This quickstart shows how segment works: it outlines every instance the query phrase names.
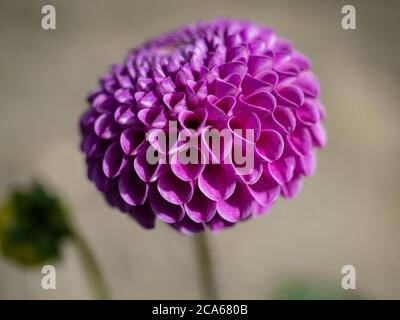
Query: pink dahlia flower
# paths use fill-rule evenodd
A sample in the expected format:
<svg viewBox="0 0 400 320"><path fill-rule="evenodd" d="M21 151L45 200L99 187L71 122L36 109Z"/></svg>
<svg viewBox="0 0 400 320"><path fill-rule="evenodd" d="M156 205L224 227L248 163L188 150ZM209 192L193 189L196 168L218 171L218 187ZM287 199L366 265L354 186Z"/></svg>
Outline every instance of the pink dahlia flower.
<svg viewBox="0 0 400 320"><path fill-rule="evenodd" d="M196 233L207 228L217 231L253 216L258 216L268 211L279 197L291 198L299 192L303 176L312 176L316 165L315 149L324 146L326 137L322 122L326 112L319 99L319 83L310 69L310 61L269 28L245 21L218 19L210 22L201 22L158 37L129 52L124 63L112 65L111 71L101 77L99 87L88 96L89 108L81 117L80 126L82 137L81 147L86 156L89 178L104 195L109 204L129 214L145 228L153 228L157 218L184 233ZM242 149L250 147L252 164L250 171L242 171L232 155L238 140ZM202 134L207 129L226 130L229 134L219 141L222 151L216 154ZM152 139L160 132L168 133L174 131L178 136L184 132L190 139L163 146L158 139ZM193 148L198 152L198 162L183 163L177 155ZM150 163L147 152L150 148L158 155L168 155L168 160ZM251 129L252 139L236 134ZM188 148L191 139L202 142ZM177 123L171 131L171 122ZM203 161L212 158L220 161Z"/></svg>

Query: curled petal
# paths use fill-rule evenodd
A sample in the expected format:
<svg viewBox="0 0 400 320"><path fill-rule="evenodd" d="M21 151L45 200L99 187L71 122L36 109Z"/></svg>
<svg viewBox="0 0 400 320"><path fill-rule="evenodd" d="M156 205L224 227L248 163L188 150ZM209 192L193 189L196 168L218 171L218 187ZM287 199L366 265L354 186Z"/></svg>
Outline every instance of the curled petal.
<svg viewBox="0 0 400 320"><path fill-rule="evenodd" d="M188 95L189 104L195 107L199 107L202 102L207 96L208 92L207 87L207 82L203 79L197 82L189 80L187 84L186 90Z"/></svg>
<svg viewBox="0 0 400 320"><path fill-rule="evenodd" d="M270 205L276 201L281 191L280 186L276 182L268 173L264 173L258 181L254 185L248 185L249 191L256 201L261 205L265 207Z"/></svg>
<svg viewBox="0 0 400 320"><path fill-rule="evenodd" d="M233 223L246 218L251 214L253 198L249 192L247 186L243 183L238 182L235 189L234 193L228 198L217 202L217 210L220 216L224 219L228 221Z"/></svg>
<svg viewBox="0 0 400 320"><path fill-rule="evenodd" d="M130 213L133 218L143 227L147 229L153 229L155 226L155 216L151 208L148 200L147 200L144 205L140 206L131 207L130 209Z"/></svg>
<svg viewBox="0 0 400 320"><path fill-rule="evenodd" d="M174 174L179 178L184 181L192 181L196 180L203 171L205 166L205 158L198 149L193 147L188 148L176 153L172 156L171 163L171 168ZM186 153L192 153L194 159L192 159L191 155ZM186 161L181 161L184 159Z"/></svg>
<svg viewBox="0 0 400 320"><path fill-rule="evenodd" d="M136 172L140 179L147 183L156 181L161 175L165 169L165 165L159 163L155 164L151 164L147 161L146 156L146 152L142 152L135 157L134 164L134 168Z"/></svg>
<svg viewBox="0 0 400 320"><path fill-rule="evenodd" d="M185 99L186 97L184 93L180 92L178 93L174 93L166 94L163 98L163 100L165 104L169 109L173 110L178 113L182 111L187 109L187 107Z"/></svg>
<svg viewBox="0 0 400 320"><path fill-rule="evenodd" d="M265 206L263 206L257 202L255 200L253 203L253 212L254 216L258 217L259 216L266 214L272 207L273 206L273 202L272 202Z"/></svg>
<svg viewBox="0 0 400 320"><path fill-rule="evenodd" d="M303 128L299 127L297 127L295 131L294 131L288 136L287 137L288 142L290 146L295 153L300 156L304 156L309 153L312 147L312 138L308 129L304 127Z"/></svg>
<svg viewBox="0 0 400 320"><path fill-rule="evenodd" d="M227 52L227 61L236 61L247 62L249 56L249 52L248 48L244 45L239 45L241 46L231 47L229 48Z"/></svg>
<svg viewBox="0 0 400 320"><path fill-rule="evenodd" d="M302 91L297 87L293 85L289 85L280 88L275 91L276 93L277 101L280 105L289 107L296 108L302 105L304 101L304 95Z"/></svg>
<svg viewBox="0 0 400 320"><path fill-rule="evenodd" d="M186 110L181 112L178 116L178 120L181 125L184 129L191 129L195 131L196 131L203 128L204 127L207 120L208 114L207 109L203 108L198 108L193 111Z"/></svg>
<svg viewBox="0 0 400 320"><path fill-rule="evenodd" d="M262 91L263 92L258 92L251 95L247 97L240 96L237 106L238 111L249 111L253 112L262 120L268 117L274 110L276 106L276 101L272 94L268 92Z"/></svg>
<svg viewBox="0 0 400 320"><path fill-rule="evenodd" d="M194 188L192 182L183 181L173 174L171 170L167 170L160 178L157 185L159 192L164 199L169 202L173 204L180 205L189 201L192 197Z"/></svg>
<svg viewBox="0 0 400 320"><path fill-rule="evenodd" d="M230 62L223 64L219 66L219 72L220 78L224 79L228 77L229 75L234 74L239 74L241 79L245 76L247 72L247 65L241 62L236 61L234 62Z"/></svg>
<svg viewBox="0 0 400 320"><path fill-rule="evenodd" d="M185 215L184 208L180 205L176 205L171 203L167 201L157 192L153 192L150 197L150 205L152 210L160 220L166 223L170 224L175 223L183 219Z"/></svg>
<svg viewBox="0 0 400 320"><path fill-rule="evenodd" d="M92 104L93 108L98 112L101 113L105 113L114 112L114 111L118 105L118 102L114 99L115 98L104 93L100 93L102 94L99 94L93 99Z"/></svg>
<svg viewBox="0 0 400 320"><path fill-rule="evenodd" d="M122 174L119 180L119 191L123 200L128 204L134 206L143 205L148 197L149 189L149 185L141 180L133 170L129 170Z"/></svg>
<svg viewBox="0 0 400 320"><path fill-rule="evenodd" d="M296 196L300 191L302 182L301 181L300 177L295 177L290 181L281 186L281 193L284 198L292 198Z"/></svg>
<svg viewBox="0 0 400 320"><path fill-rule="evenodd" d="M303 124L311 126L315 124L319 121L319 116L318 109L314 101L310 99L306 99L302 105L298 108L296 109L296 113L298 118Z"/></svg>
<svg viewBox="0 0 400 320"><path fill-rule="evenodd" d="M131 105L134 101L134 93L132 89L125 89L121 88L117 90L116 90L114 94L114 96L115 100L119 102L119 103Z"/></svg>
<svg viewBox="0 0 400 320"><path fill-rule="evenodd" d="M127 159L126 159L122 150L117 140L116 142L110 145L105 153L103 160L103 165L102 163L104 173L108 178L113 178L119 175L125 167L127 163Z"/></svg>
<svg viewBox="0 0 400 320"><path fill-rule="evenodd" d="M251 55L249 56L248 65L248 70L249 74L254 76L258 74L267 70L271 69L271 68L273 64L273 57L270 55Z"/></svg>
<svg viewBox="0 0 400 320"><path fill-rule="evenodd" d="M114 118L116 122L122 126L127 127L133 126L136 127L140 127L141 123L138 118L136 114L129 105L120 105L116 110L114 114Z"/></svg>
<svg viewBox="0 0 400 320"><path fill-rule="evenodd" d="M214 216L207 224L213 233L218 233L223 229L225 228L234 226L234 223L228 221L224 219L217 213Z"/></svg>
<svg viewBox="0 0 400 320"><path fill-rule="evenodd" d="M255 113L251 112L239 112L232 116L228 121L228 127L232 132L236 136L241 140L245 140L250 143L254 143L258 140L260 136L261 126L260 120ZM252 140L247 139L248 135L245 133L251 129L251 136Z"/></svg>
<svg viewBox="0 0 400 320"><path fill-rule="evenodd" d="M138 102L138 107L141 108L150 108L155 107L159 105L158 97L151 91L150 91L141 98Z"/></svg>
<svg viewBox="0 0 400 320"><path fill-rule="evenodd" d="M296 126L296 118L292 111L291 112L290 108L284 107L277 107L274 111L272 115L268 120L267 122L270 127L270 128L274 129L279 132L285 134L289 134L294 131L294 130Z"/></svg>
<svg viewBox="0 0 400 320"><path fill-rule="evenodd" d="M238 87L231 83L226 80L217 79L216 81L215 88L215 96L218 96L216 97L221 98L227 96L235 96L237 95L239 91ZM238 74L239 79L240 81L240 77Z"/></svg>
<svg viewBox="0 0 400 320"><path fill-rule="evenodd" d="M91 160L96 159L103 157L106 150L109 145L109 142L105 140L101 139L93 132L91 132L84 137L81 146L82 151L84 151L86 155L86 158Z"/></svg>
<svg viewBox="0 0 400 320"><path fill-rule="evenodd" d="M98 117L94 124L94 130L97 136L98 136L103 139L108 139L106 140L112 139L118 136L119 132L119 128L117 124L114 120L113 114L109 113L105 113L107 114L103 114Z"/></svg>
<svg viewBox="0 0 400 320"><path fill-rule="evenodd" d="M303 157L299 157L297 160L298 163L297 168L299 168L301 174L303 174L306 176L312 176L314 173L316 169L316 164L317 162L315 154L312 150L311 152Z"/></svg>
<svg viewBox="0 0 400 320"><path fill-rule="evenodd" d="M88 178L95 183L97 189L103 192L107 189L107 187L109 184L109 180L105 174L104 173L102 166L102 161L94 161L88 163Z"/></svg>
<svg viewBox="0 0 400 320"><path fill-rule="evenodd" d="M204 230L204 225L201 223L197 223L192 220L188 217L184 216L185 217L181 220L173 224L173 227L183 234L190 235L200 232Z"/></svg>
<svg viewBox="0 0 400 320"><path fill-rule="evenodd" d="M296 79L295 83L306 95L314 98L318 96L320 91L319 83L315 76L312 72L308 71L300 74L300 76Z"/></svg>
<svg viewBox="0 0 400 320"><path fill-rule="evenodd" d="M270 83L267 82L260 79L258 79L248 74L246 74L242 82L242 91L245 96L247 96L259 91L271 91L273 87Z"/></svg>
<svg viewBox="0 0 400 320"><path fill-rule="evenodd" d="M140 149L140 147L144 145L145 139L145 133L143 129L136 128L132 127L134 128L129 128L123 131L120 138L120 143L123 150L125 154L129 155L133 155L137 154Z"/></svg>
<svg viewBox="0 0 400 320"><path fill-rule="evenodd" d="M263 173L264 168L263 164L263 160L255 154L253 155L254 159L253 165L252 169L251 167L248 173L246 172L242 172L245 170L238 170L244 166L242 165L243 166L238 165L233 161L236 172L244 182L250 185L251 185L257 182L261 177Z"/></svg>
<svg viewBox="0 0 400 320"><path fill-rule="evenodd" d="M214 96L208 96L207 98L206 107L208 115L207 121L211 124L215 125L216 127L221 126L225 123L228 118L228 114L229 114L236 103L236 99L232 96L224 97L220 99Z"/></svg>
<svg viewBox="0 0 400 320"><path fill-rule="evenodd" d="M277 183L281 185L288 181L292 179L294 171L296 164L295 158L292 156L288 156L290 157L282 157L274 162L268 163L268 168L271 175L276 181Z"/></svg>
<svg viewBox="0 0 400 320"><path fill-rule="evenodd" d="M152 126L154 128L162 128L166 126L168 122L168 120L165 111L164 113L164 108L161 106L157 106L152 108L143 109L138 112L138 117L140 121L144 124L148 126Z"/></svg>
<svg viewBox="0 0 400 320"><path fill-rule="evenodd" d="M325 146L327 141L327 137L325 129L322 125L321 123L317 123L317 124L310 128L310 131L313 143L316 147L321 148Z"/></svg>
<svg viewBox="0 0 400 320"><path fill-rule="evenodd" d="M168 77L163 79L156 85L156 91L160 98L167 94L175 92L176 88L175 83L170 79L172 78Z"/></svg>
<svg viewBox="0 0 400 320"><path fill-rule="evenodd" d="M207 197L196 187L192 198L189 202L185 204L185 208L188 216L194 221L198 223L207 222L211 220L214 216L216 212L216 202L212 200Z"/></svg>
<svg viewBox="0 0 400 320"><path fill-rule="evenodd" d="M275 161L280 158L283 152L284 148L284 142L282 137L277 131L271 130L266 129L261 131L259 139L256 144L256 150L259 155L265 160L269 162Z"/></svg>
<svg viewBox="0 0 400 320"><path fill-rule="evenodd" d="M236 181L235 172L233 166L229 164L208 164L200 176L198 180L198 185L203 194L210 199L216 201L223 200L229 198L233 193L235 189L236 185Z"/></svg>

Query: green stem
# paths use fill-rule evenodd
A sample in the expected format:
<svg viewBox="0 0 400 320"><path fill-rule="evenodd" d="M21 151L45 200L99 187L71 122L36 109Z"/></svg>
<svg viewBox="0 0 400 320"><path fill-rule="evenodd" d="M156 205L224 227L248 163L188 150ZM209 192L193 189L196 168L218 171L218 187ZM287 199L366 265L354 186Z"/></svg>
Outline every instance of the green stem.
<svg viewBox="0 0 400 320"><path fill-rule="evenodd" d="M217 299L217 292L216 283L213 271L210 253L207 241L205 232L202 232L195 236L195 242L197 251L199 268L200 270L200 278L204 299Z"/></svg>
<svg viewBox="0 0 400 320"><path fill-rule="evenodd" d="M81 260L86 273L96 298L100 300L105 300L110 299L102 276L99 268L96 261L85 240L78 234L74 233L72 237L81 257Z"/></svg>

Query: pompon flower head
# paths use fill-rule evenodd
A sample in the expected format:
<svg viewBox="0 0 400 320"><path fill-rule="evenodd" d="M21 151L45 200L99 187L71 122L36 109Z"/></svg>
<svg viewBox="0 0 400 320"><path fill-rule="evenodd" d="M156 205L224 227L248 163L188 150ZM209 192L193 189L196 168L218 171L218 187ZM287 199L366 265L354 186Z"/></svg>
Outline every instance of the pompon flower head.
<svg viewBox="0 0 400 320"><path fill-rule="evenodd" d="M312 175L316 165L315 149L325 146L326 137L322 122L325 116L325 110L319 99L319 83L310 69L310 61L269 28L245 21L218 19L209 22L201 22L160 36L129 52L123 64L112 65L110 72L101 77L99 87L88 96L89 108L81 117L80 124L82 139L81 147L86 157L89 178L104 195L109 204L130 215L145 228L154 228L157 218L183 233L190 234L202 231L208 228L215 232L234 225L238 222L267 212L280 197L291 198L299 192L303 177ZM238 141L253 150L251 170L244 172L231 154ZM219 142L223 152L216 155L202 134L207 128L228 132ZM184 132L189 139L176 141L163 149L155 135L172 131L179 136ZM196 163L183 163L177 155L194 148L202 160L216 158L223 161L200 161ZM169 161L149 162L148 153L151 148L156 155L168 155ZM252 131L252 139L238 136L237 131ZM193 147L188 142L195 139L202 142ZM177 123L171 130L171 122Z"/></svg>

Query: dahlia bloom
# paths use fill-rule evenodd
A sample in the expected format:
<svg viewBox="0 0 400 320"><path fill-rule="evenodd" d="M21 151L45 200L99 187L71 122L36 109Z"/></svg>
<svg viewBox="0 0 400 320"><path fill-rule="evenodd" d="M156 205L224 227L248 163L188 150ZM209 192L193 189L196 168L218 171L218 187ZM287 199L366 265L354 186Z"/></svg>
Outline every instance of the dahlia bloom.
<svg viewBox="0 0 400 320"><path fill-rule="evenodd" d="M81 117L80 126L82 138L81 147L86 156L89 178L104 195L109 204L129 214L145 228L154 228L156 218L187 234L195 233L208 228L215 232L253 216L258 216L268 211L279 197L291 198L299 192L303 177L312 175L316 165L315 149L324 146L326 137L322 122L326 112L319 99L319 83L310 69L310 61L269 28L245 21L218 19L210 22L201 22L160 36L129 52L123 64L113 64L110 72L101 77L99 87L88 96L89 108ZM151 147L160 154L175 155L185 149L186 142L172 148L164 149L147 135L151 131L167 132L169 121L176 121L176 134L191 129L192 137L203 141L203 129L226 129L235 137L235 129L252 129L254 140L241 139L244 145L250 145L254 150L252 170L244 173L232 158L233 140L223 141L222 163L188 163L163 161L149 163L146 152ZM197 148L201 159L215 156L210 148Z"/></svg>

